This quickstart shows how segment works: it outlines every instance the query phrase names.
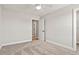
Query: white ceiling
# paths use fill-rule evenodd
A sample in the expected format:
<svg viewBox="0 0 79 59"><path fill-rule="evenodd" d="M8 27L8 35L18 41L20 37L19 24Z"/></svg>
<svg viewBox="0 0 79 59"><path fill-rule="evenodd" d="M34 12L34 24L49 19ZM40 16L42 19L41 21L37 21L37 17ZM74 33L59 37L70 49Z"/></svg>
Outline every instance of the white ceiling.
<svg viewBox="0 0 79 59"><path fill-rule="evenodd" d="M3 5L5 9L11 10L19 12L23 12L29 14L37 16L43 16L48 13L51 12L52 12L58 9L64 7L69 5L67 4L42 4L42 9L38 10L36 10L35 5L36 4L10 4L12 5L8 4L10 5L7 4L5 5Z"/></svg>

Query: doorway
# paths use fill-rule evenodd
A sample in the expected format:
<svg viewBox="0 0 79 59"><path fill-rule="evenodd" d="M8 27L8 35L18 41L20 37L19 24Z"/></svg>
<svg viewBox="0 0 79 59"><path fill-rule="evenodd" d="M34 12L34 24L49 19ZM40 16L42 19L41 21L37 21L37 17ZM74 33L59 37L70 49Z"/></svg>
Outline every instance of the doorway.
<svg viewBox="0 0 79 59"><path fill-rule="evenodd" d="M79 51L79 8L75 9L73 11L73 47L75 51Z"/></svg>
<svg viewBox="0 0 79 59"><path fill-rule="evenodd" d="M77 11L76 12L76 21L77 25L76 28L77 26L76 38L76 49L79 50L79 10Z"/></svg>
<svg viewBox="0 0 79 59"><path fill-rule="evenodd" d="M39 40L39 20L32 20L32 41L35 40Z"/></svg>

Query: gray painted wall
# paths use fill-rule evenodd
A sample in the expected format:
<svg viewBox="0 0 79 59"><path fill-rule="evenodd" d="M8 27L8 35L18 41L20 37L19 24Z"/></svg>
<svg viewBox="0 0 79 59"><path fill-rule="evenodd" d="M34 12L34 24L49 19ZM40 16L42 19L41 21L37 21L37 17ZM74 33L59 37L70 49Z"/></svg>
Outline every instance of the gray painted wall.
<svg viewBox="0 0 79 59"><path fill-rule="evenodd" d="M72 48L75 46L73 44L75 43L74 38L74 36L72 36L72 32L73 34L72 29L73 29L75 28L71 26L74 26L72 24L72 20L74 20L73 17L73 13L71 13L75 10L73 9L79 8L79 4L75 4L77 5L70 5L63 8L61 8L44 16L40 18L44 18L46 21L46 40L57 43L57 44L61 44L63 46ZM73 43L73 41L74 41L74 42Z"/></svg>
<svg viewBox="0 0 79 59"><path fill-rule="evenodd" d="M2 26L0 28L2 27L2 30L0 30L1 33L0 34L1 34L0 36L1 36L0 42L1 42L1 45L3 45L3 44L8 44L8 43L15 43L15 42L25 41L26 43L27 41L32 41L32 16L30 15L25 14L24 12L17 12L13 10L8 7L8 8L5 8L2 6L2 13L0 13L0 15L2 15L2 19L0 19L1 23L0 23L1 25L0 26ZM9 9L8 9L9 8Z"/></svg>

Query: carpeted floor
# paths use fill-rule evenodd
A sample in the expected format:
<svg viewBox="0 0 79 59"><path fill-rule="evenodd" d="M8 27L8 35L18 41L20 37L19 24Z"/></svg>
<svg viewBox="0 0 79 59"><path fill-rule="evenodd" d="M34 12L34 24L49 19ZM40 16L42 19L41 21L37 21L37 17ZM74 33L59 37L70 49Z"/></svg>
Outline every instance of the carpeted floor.
<svg viewBox="0 0 79 59"><path fill-rule="evenodd" d="M37 40L32 42L27 42L13 45L10 45L2 47L2 49L0 51L0 55L78 55L79 53L79 47L77 52L76 50L75 52L64 48L59 46L57 46L47 42L44 42ZM78 46L79 46L79 45L78 44Z"/></svg>

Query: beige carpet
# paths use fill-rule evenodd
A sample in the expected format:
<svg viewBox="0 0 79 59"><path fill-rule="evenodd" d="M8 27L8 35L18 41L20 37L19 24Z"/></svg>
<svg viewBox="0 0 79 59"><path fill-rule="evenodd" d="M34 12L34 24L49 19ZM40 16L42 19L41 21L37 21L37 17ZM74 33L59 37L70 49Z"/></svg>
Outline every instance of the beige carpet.
<svg viewBox="0 0 79 59"><path fill-rule="evenodd" d="M53 44L47 43L49 42L44 42L37 40L32 42L19 43L21 44L10 45L2 47L2 49L0 51L0 55L75 55L79 54L79 49L78 47L78 51L75 52L64 48L59 46L57 46Z"/></svg>

